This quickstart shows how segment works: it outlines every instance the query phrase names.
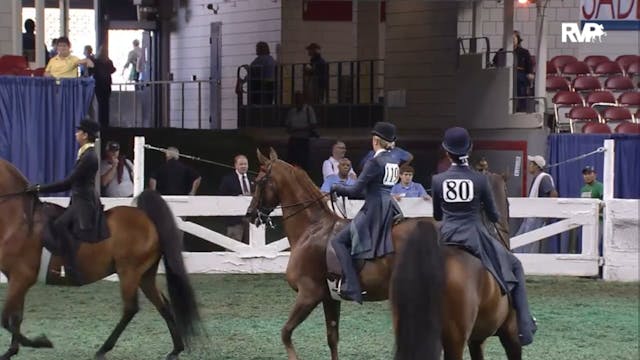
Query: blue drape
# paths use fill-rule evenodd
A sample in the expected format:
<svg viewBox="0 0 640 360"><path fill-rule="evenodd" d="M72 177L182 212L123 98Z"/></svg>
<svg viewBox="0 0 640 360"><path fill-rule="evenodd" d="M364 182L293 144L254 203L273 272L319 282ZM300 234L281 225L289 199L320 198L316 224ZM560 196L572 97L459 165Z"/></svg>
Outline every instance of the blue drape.
<svg viewBox="0 0 640 360"><path fill-rule="evenodd" d="M640 199L640 135L614 134L610 135L598 134L554 134L549 137L549 163L554 164L592 151L602 146L605 139L615 139L615 170L614 193L615 198L632 199ZM591 165L595 167L598 181L602 181L604 156L601 152L583 159L551 168L550 173L554 178L560 197L580 197L580 188L584 185L581 171L584 166Z"/></svg>
<svg viewBox="0 0 640 360"><path fill-rule="evenodd" d="M94 92L94 79L88 78L55 80L51 78L4 76L0 76L0 156L15 165L27 178L32 183L44 183L62 179L69 173L75 161L77 146L74 135L75 127L86 115Z"/></svg>
<svg viewBox="0 0 640 360"><path fill-rule="evenodd" d="M614 190L614 197L628 199L640 199L640 135L613 134L609 135L603 134L554 134L549 137L549 164L555 164L595 150L603 145L605 139L615 139L615 154L614 165L615 169ZM587 165L594 166L597 172L597 180L603 182L604 153L598 153L580 160L559 165L550 169L549 173L553 176L560 197L580 197L580 189L584 184L581 171ZM549 250L556 253L581 252L581 232L576 232L576 248L572 249L570 245L571 241L569 234L565 233L549 238Z"/></svg>

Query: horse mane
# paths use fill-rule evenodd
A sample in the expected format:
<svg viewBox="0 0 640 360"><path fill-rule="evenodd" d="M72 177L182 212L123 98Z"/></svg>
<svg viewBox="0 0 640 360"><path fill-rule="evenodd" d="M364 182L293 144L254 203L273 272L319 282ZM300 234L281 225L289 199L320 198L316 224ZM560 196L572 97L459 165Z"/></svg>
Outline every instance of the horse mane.
<svg viewBox="0 0 640 360"><path fill-rule="evenodd" d="M506 244L503 244L509 248L509 216L510 218L509 209L508 194L506 184L507 174L487 173L489 182L497 208L500 212L500 217L497 230L503 234L498 234ZM498 203L498 195L502 195L504 203Z"/></svg>
<svg viewBox="0 0 640 360"><path fill-rule="evenodd" d="M305 193L310 195L310 199L321 199L324 195L311 179L307 173L307 172L300 168L292 165L282 160L278 160L278 162L287 167L289 167L294 177L296 182L301 186ZM339 218L333 211L331 211L327 205L326 201L318 201L323 210L325 210L333 216Z"/></svg>
<svg viewBox="0 0 640 360"><path fill-rule="evenodd" d="M0 174L6 174L7 176L0 175L0 187L4 187L4 189L0 191L0 195L5 194L16 193L24 190L29 183L26 177L11 163L4 159L0 158ZM29 235L33 229L35 211L41 203L37 195L24 193L24 194L15 195L21 197L23 201L23 212L25 215L28 226L28 231Z"/></svg>

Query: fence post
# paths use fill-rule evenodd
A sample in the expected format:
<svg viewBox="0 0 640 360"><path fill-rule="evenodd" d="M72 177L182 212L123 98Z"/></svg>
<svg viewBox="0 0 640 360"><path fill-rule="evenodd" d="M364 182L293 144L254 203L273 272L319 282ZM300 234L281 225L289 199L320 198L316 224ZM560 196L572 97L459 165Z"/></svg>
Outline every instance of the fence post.
<svg viewBox="0 0 640 360"><path fill-rule="evenodd" d="M133 172L134 176L133 183L133 195L134 197L140 194L144 189L144 155L145 137L141 136L136 136L134 139L134 161Z"/></svg>
<svg viewBox="0 0 640 360"><path fill-rule="evenodd" d="M604 139L604 146L605 150L604 154L603 185L603 201L612 200L614 197L614 192L615 170L614 166L615 156L615 140L611 139Z"/></svg>

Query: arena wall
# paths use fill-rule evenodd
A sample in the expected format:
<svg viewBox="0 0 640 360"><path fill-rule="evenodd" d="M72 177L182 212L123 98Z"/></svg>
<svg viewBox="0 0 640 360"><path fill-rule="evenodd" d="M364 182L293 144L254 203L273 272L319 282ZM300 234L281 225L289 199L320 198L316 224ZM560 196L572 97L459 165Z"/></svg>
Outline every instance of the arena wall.
<svg viewBox="0 0 640 360"><path fill-rule="evenodd" d="M217 2L213 6L220 6L216 14L206 8L208 0L190 0L186 9L182 9L176 19L175 30L171 36L171 70L175 80L190 80L193 74L199 79L208 79L210 75L210 51L209 40L211 23L221 22L221 39L222 43L221 56L221 123L223 129L237 128L237 98L234 91L236 83L236 72L239 65L250 63L255 57L255 44L260 41L265 41L269 44L273 55L281 40L282 20L281 3L276 1L256 0L238 0L230 2ZM208 101L203 102L203 119L209 119ZM197 97L192 97L191 103L187 103L186 108L197 109ZM208 99L208 89L204 89L202 99ZM184 125L188 127L198 126L196 123Z"/></svg>

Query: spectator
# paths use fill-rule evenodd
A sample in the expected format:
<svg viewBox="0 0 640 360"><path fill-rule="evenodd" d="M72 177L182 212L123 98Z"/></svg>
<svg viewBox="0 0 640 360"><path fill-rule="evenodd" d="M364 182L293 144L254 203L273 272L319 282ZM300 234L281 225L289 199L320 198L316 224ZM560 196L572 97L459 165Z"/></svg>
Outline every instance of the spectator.
<svg viewBox="0 0 640 360"><path fill-rule="evenodd" d="M127 60L124 66L122 71L122 75L124 75L125 71L131 66L129 77L128 76L129 81L138 82L140 79L140 74L143 70L144 58L143 50L140 46L139 40L136 39L132 41L133 48L128 54Z"/></svg>
<svg viewBox="0 0 640 360"><path fill-rule="evenodd" d="M488 174L489 172L489 166L487 161L483 156L481 159L475 166L476 171L477 171L484 174Z"/></svg>
<svg viewBox="0 0 640 360"><path fill-rule="evenodd" d="M218 194L225 196L251 196L254 188L254 178L247 174L248 170L248 158L241 154L234 157L234 166L235 170L224 177L220 184ZM227 236L242 242L248 243L248 223L241 217L230 217L225 219L227 226Z"/></svg>
<svg viewBox="0 0 640 360"><path fill-rule="evenodd" d="M400 181L394 185L391 189L391 194L398 202L403 198L416 198L420 197L426 200L430 200L431 198L427 193L422 185L418 183L412 182L415 172L414 168L406 164L400 167Z"/></svg>
<svg viewBox="0 0 640 360"><path fill-rule="evenodd" d="M25 56L28 62L36 62L35 47L35 42L36 38L35 31L35 22L31 19L27 19L24 23L25 32L22 35L23 56ZM50 60L50 55L45 44L44 48L45 60L45 65Z"/></svg>
<svg viewBox="0 0 640 360"><path fill-rule="evenodd" d="M261 41L256 44L256 54L257 56L250 65L250 81L249 85L250 99L250 104L257 104L268 105L273 103L274 90L275 86L275 82L276 62L270 54L270 50L267 43Z"/></svg>
<svg viewBox="0 0 640 360"><path fill-rule="evenodd" d="M390 145L391 147L390 151L392 156L397 160L400 165L409 164L413 159L413 155L409 152L395 145L395 142ZM363 157L359 164L358 170L361 172L363 170L365 163L369 160L374 157L374 152L371 150Z"/></svg>
<svg viewBox="0 0 640 360"><path fill-rule="evenodd" d="M166 162L152 174L149 182L149 186L152 190L156 190L163 195L195 195L201 183L201 176L192 168L180 162L179 158L180 154L178 149L174 147L169 147L165 154Z"/></svg>
<svg viewBox="0 0 640 360"><path fill-rule="evenodd" d="M133 194L133 163L120 154L120 146L118 142L114 141L109 141L106 146L104 155L100 165L102 196L109 197L131 197Z"/></svg>
<svg viewBox="0 0 640 360"><path fill-rule="evenodd" d="M528 96L528 90L530 87L530 82L534 80L532 61L529 51L521 46L523 40L522 39L518 31L514 31L513 37L514 65L517 70L517 77L516 81L517 91L517 97L524 97ZM527 110L528 99L518 99L517 101L516 112L526 112Z"/></svg>
<svg viewBox="0 0 640 360"><path fill-rule="evenodd" d="M53 38L51 41L51 49L49 52L47 63L48 65L49 60L56 56L57 54L57 43L58 39L57 38Z"/></svg>
<svg viewBox="0 0 640 360"><path fill-rule="evenodd" d="M71 44L68 38L64 37L60 37L57 41L57 55L50 60L45 69L45 76L57 78L78 78L78 65L85 65L91 69L95 64L89 59L80 59L70 54Z"/></svg>
<svg viewBox="0 0 640 360"><path fill-rule="evenodd" d="M585 185L581 188L580 192L582 198L589 198L603 200L603 184L596 179L597 174L593 166L587 166L583 168L582 173ZM602 211L600 212L599 219L599 254L602 255L603 223Z"/></svg>
<svg viewBox="0 0 640 360"><path fill-rule="evenodd" d="M309 158L309 143L311 137L318 137L315 129L317 124L314 110L310 105L306 104L302 92L296 92L294 96L295 107L289 110L285 123L287 131L289 135L288 148L288 159L290 163L297 165L306 171L309 170L308 164Z"/></svg>
<svg viewBox="0 0 640 360"><path fill-rule="evenodd" d="M306 49L310 58L310 63L305 66L305 83L306 95L313 104L324 103L328 84L328 66L326 62L322 57L320 53L321 48L317 43L312 43L306 47Z"/></svg>
<svg viewBox="0 0 640 360"><path fill-rule="evenodd" d="M91 60L91 61L95 63L95 55L93 54L93 50L91 46L87 44L84 48L83 53L84 57ZM80 65L80 70L81 76L85 77L92 76L93 74L94 69L90 69L85 65Z"/></svg>
<svg viewBox="0 0 640 360"><path fill-rule="evenodd" d="M324 179L331 175L337 175L339 171L339 161L344 158L347 150L344 142L338 140L333 144L332 149L332 155L328 159L323 162L322 170L323 178ZM356 173L351 168L349 175L352 179L356 179L357 177Z"/></svg>
<svg viewBox="0 0 640 360"><path fill-rule="evenodd" d="M97 57L94 64L93 76L95 80L95 93L98 105L98 118L102 128L106 128L109 126L110 114L110 100L112 80L111 76L116 70L108 55L107 47L103 45L99 48Z"/></svg>
<svg viewBox="0 0 640 360"><path fill-rule="evenodd" d="M528 173L532 175L533 179L529 191L529 198L555 197L559 197L555 187L553 179L550 174L543 172L546 162L544 158L538 154L534 156L528 156ZM543 218L525 218L516 234L518 235L535 230L545 225L547 219ZM547 252L546 246L543 242L548 243L548 241L543 240L517 248L513 251L519 253L539 253L543 251Z"/></svg>
<svg viewBox="0 0 640 360"><path fill-rule="evenodd" d="M329 193L332 185L338 183L346 185L353 185L356 181L348 175L352 169L351 161L347 158L343 158L339 160L339 161L337 174L332 174L325 178L320 190L323 193Z"/></svg>

